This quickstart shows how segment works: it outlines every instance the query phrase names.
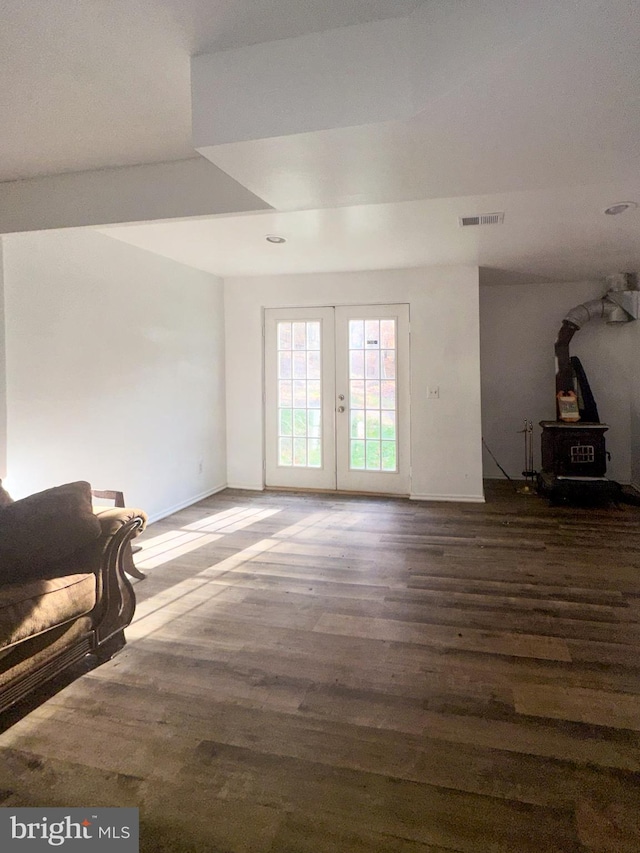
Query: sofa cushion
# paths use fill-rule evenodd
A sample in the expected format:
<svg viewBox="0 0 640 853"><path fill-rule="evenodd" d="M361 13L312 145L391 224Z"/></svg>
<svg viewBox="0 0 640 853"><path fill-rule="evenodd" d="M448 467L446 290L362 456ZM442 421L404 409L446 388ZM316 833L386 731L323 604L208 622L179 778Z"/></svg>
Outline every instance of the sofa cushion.
<svg viewBox="0 0 640 853"><path fill-rule="evenodd" d="M0 650L0 703L3 698L3 688L11 682L26 676L31 677L41 666L45 667L49 665L53 657L62 652L70 646L87 637L92 628L92 615L85 615L41 634L29 638L10 647Z"/></svg>
<svg viewBox="0 0 640 853"><path fill-rule="evenodd" d="M60 573L65 574L64 559L99 538L101 531L100 523L92 511L90 483L80 481L52 488L12 503L0 509L0 583L15 583L37 578L50 576L54 567L59 566Z"/></svg>
<svg viewBox="0 0 640 853"><path fill-rule="evenodd" d="M33 637L46 631L90 612L96 605L96 575L83 573L42 580L33 580L23 583L9 584L0 586L0 650L5 650L27 638Z"/></svg>

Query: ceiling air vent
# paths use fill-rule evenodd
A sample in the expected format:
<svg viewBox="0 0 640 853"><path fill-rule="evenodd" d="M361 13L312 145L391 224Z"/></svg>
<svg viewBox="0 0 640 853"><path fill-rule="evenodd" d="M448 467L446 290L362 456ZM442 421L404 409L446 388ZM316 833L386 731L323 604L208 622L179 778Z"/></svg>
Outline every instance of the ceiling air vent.
<svg viewBox="0 0 640 853"><path fill-rule="evenodd" d="M473 216L464 216L458 217L460 227L483 225L489 225L502 224L504 220L504 212L495 212L497 213L492 213Z"/></svg>

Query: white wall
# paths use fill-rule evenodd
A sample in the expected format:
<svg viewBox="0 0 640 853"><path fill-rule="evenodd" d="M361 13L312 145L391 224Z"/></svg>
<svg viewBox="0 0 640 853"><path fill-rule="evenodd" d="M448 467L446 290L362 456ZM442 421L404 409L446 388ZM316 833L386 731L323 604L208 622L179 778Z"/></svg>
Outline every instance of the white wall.
<svg viewBox="0 0 640 853"><path fill-rule="evenodd" d="M231 278L225 279L228 479L230 485L247 488L263 488L262 309L268 307L408 302L411 310L411 433L412 497L482 500L479 345L478 269L470 267L435 267L431 268L348 273ZM440 400L427 400L427 385L440 386Z"/></svg>
<svg viewBox="0 0 640 853"><path fill-rule="evenodd" d="M0 235L0 478L6 478L6 456L7 440L6 429L7 425L6 420L6 359L5 336L4 301L4 274L3 251L3 239Z"/></svg>
<svg viewBox="0 0 640 853"><path fill-rule="evenodd" d="M640 351L640 320L632 324L631 347L630 357L632 362L630 366L631 372L631 483L640 491L640 371L638 362Z"/></svg>
<svg viewBox="0 0 640 853"><path fill-rule="evenodd" d="M540 468L540 420L555 420L555 367L554 344L563 319L568 310L581 302L601 296L607 287L601 282L547 284L484 286L480 288L480 308L483 436L500 463L512 477L520 478L524 465L523 436L518 434L525 418L534 421L534 467ZM581 359L597 403L601 421L611 426L605 436L612 459L608 467L608 477L627 484L631 476L630 438L630 382L636 371L632 357L637 325L609 326L600 321L592 321L575 334L569 351ZM484 458L485 476L499 478L503 476L485 451Z"/></svg>
<svg viewBox="0 0 640 853"><path fill-rule="evenodd" d="M97 488L122 489L129 504L140 506L155 518L225 486L224 309L222 280L88 230L15 235L4 238L8 424L8 486L15 498L70 480L87 479Z"/></svg>

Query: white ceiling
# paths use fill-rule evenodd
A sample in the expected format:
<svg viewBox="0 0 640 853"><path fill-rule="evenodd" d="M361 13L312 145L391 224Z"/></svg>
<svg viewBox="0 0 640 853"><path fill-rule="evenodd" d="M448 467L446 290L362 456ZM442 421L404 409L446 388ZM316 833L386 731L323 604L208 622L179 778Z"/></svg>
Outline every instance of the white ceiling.
<svg viewBox="0 0 640 853"><path fill-rule="evenodd" d="M192 157L189 56L375 20L426 12L433 45L425 54L424 103L411 120L216 146L214 163L278 210L216 218L107 227L104 234L219 275L307 272L465 263L492 268L491 280L571 280L599 277L612 271L640 269L640 211L609 218L601 210L615 201L640 199L640 19L635 0L478 0L134 0L0 0L0 180ZM457 215L505 210L505 225L463 230L457 227ZM289 238L283 247L266 244L264 235L276 232Z"/></svg>
<svg viewBox="0 0 640 853"><path fill-rule="evenodd" d="M417 67L413 98L418 108L412 118L212 146L205 155L236 180L277 209L298 209L551 188L617 180L640 170L640 3L617 0L595 3L583 0L579 3L555 3L556 8L576 7L572 16L550 10L546 19L533 21L525 39L511 24L511 39L492 45L490 37L502 35L493 19L481 15L476 30L470 33L449 20L420 33L418 53L433 53L426 72ZM545 0L535 0L534 6L545 7ZM518 7L519 2L491 5ZM475 43L486 41L482 52Z"/></svg>
<svg viewBox="0 0 640 853"><path fill-rule="evenodd" d="M205 0L0 0L0 181L61 172L180 159L195 155L191 141L190 56L209 50L220 50L406 14L419 5L416 0Z"/></svg>
<svg viewBox="0 0 640 853"><path fill-rule="evenodd" d="M221 276L322 272L458 264L488 267L492 271L483 275L484 283L506 280L500 270L518 274L513 280L579 280L604 276L613 271L639 268L640 209L616 216L603 215L604 206L629 194L640 199L640 172L633 182L576 188L569 194L564 189L352 206L330 209L283 212L268 211L254 214L139 225L111 226L102 232L136 246ZM505 211L505 224L460 228L457 216L494 212ZM287 244L271 244L264 238L269 234L285 235Z"/></svg>

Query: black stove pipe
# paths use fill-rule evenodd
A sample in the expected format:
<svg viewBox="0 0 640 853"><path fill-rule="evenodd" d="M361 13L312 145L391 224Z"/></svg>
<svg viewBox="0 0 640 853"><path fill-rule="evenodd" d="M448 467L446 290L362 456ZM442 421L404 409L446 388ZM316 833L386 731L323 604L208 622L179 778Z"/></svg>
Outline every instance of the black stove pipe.
<svg viewBox="0 0 640 853"><path fill-rule="evenodd" d="M573 378L573 371L570 361L569 344L575 333L579 330L578 326L566 319L564 319L555 344L555 353L557 362L556 383L556 393L566 392L572 390L574 385Z"/></svg>

